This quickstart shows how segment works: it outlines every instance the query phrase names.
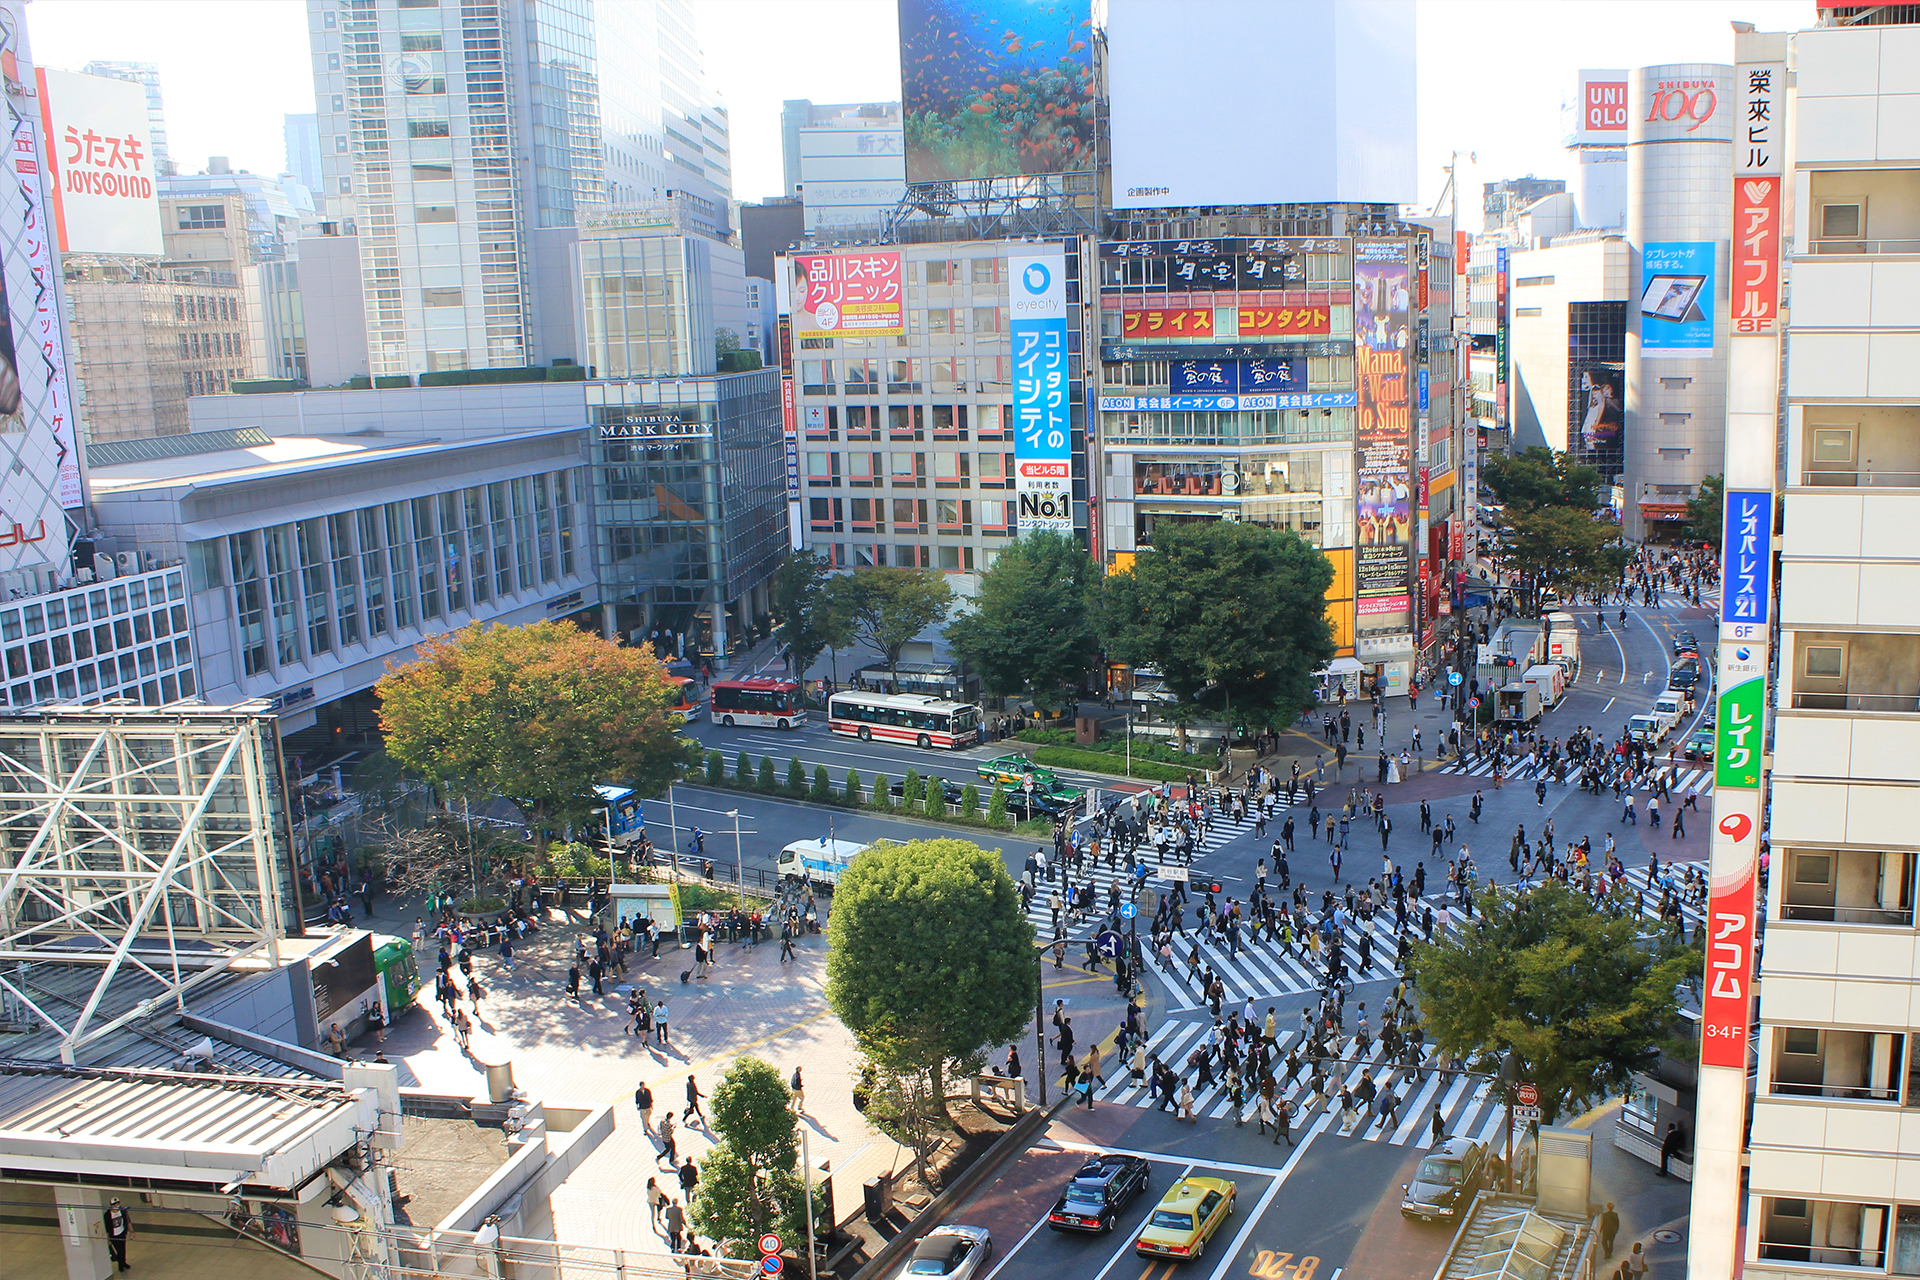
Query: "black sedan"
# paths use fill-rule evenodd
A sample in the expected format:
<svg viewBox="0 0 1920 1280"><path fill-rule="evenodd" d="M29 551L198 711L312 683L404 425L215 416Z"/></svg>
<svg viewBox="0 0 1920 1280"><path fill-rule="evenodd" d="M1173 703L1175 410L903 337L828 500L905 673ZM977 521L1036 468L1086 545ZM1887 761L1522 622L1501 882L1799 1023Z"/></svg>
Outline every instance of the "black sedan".
<svg viewBox="0 0 1920 1280"><path fill-rule="evenodd" d="M1064 799L1037 790L1030 798L1024 790L1009 790L1004 793L1005 812L1017 821L1035 820L1054 821L1076 812L1082 805L1084 798Z"/></svg>
<svg viewBox="0 0 1920 1280"><path fill-rule="evenodd" d="M1092 1233L1112 1232L1123 1209L1148 1188L1149 1164L1143 1159L1131 1155L1103 1154L1089 1159L1073 1177L1049 1214L1048 1224L1053 1230Z"/></svg>
<svg viewBox="0 0 1920 1280"><path fill-rule="evenodd" d="M930 775L922 779L921 797L923 801L929 787L938 782L942 788L945 802L951 805L959 805L962 800L963 789L962 784ZM904 789L904 781L895 781L890 786L889 790L894 802L900 803Z"/></svg>

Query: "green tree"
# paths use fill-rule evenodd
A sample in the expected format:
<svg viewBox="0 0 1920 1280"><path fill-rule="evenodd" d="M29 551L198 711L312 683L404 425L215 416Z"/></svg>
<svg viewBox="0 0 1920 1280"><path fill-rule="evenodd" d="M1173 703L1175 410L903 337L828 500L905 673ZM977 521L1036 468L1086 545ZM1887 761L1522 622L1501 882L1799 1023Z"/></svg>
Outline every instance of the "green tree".
<svg viewBox="0 0 1920 1280"><path fill-rule="evenodd" d="M853 1033L862 1051L889 1072L927 1074L935 1111L945 1117L945 1082L950 1072L983 1062L986 1049L1020 1035L1038 995L1034 935L1001 855L959 839L929 839L900 844L880 842L859 855L840 877L829 927L827 995L834 1012Z"/></svg>
<svg viewBox="0 0 1920 1280"><path fill-rule="evenodd" d="M891 800L890 783L885 773L876 773L871 802L873 807L884 811L891 809Z"/></svg>
<svg viewBox="0 0 1920 1280"><path fill-rule="evenodd" d="M863 792L863 783L857 770L850 768L847 773L845 783L845 797L848 803L858 806L862 802Z"/></svg>
<svg viewBox="0 0 1920 1280"><path fill-rule="evenodd" d="M1266 727L1288 724L1310 703L1313 674L1331 660L1334 650L1324 601L1334 573L1326 557L1292 532L1221 521L1158 526L1153 552L1141 554L1131 571L1106 578L1102 607L1109 655L1134 666L1157 668L1181 703L1203 702L1226 709L1236 723Z"/></svg>
<svg viewBox="0 0 1920 1280"><path fill-rule="evenodd" d="M804 795L806 788L806 776L804 768L797 755L790 758L786 781L786 789L788 793L797 796Z"/></svg>
<svg viewBox="0 0 1920 1280"><path fill-rule="evenodd" d="M990 798L987 813L988 822L996 827L1008 825L1006 810L1007 796L1004 787L996 785Z"/></svg>
<svg viewBox="0 0 1920 1280"><path fill-rule="evenodd" d="M1703 477L1697 494L1687 501L1687 535L1691 540L1708 544L1717 555L1722 547L1724 492L1724 474L1714 474Z"/></svg>
<svg viewBox="0 0 1920 1280"><path fill-rule="evenodd" d="M980 593L974 611L950 624L945 632L952 651L980 676L984 689L995 695L1027 697L1040 711L1058 710L1098 658L1100 642L1095 603L1101 572L1075 539L1049 530L1023 535L1002 550L980 581Z"/></svg>
<svg viewBox="0 0 1920 1280"><path fill-rule="evenodd" d="M916 770L909 767L904 775L901 794L901 805L911 811L921 798L921 778Z"/></svg>
<svg viewBox="0 0 1920 1280"><path fill-rule="evenodd" d="M970 818L976 816L979 810L979 793L976 785L968 782L962 789L959 807L962 816Z"/></svg>
<svg viewBox="0 0 1920 1280"><path fill-rule="evenodd" d="M738 1058L715 1085L710 1100L712 1130L719 1141L701 1162L701 1178L689 1210L695 1230L719 1242L733 1256L752 1256L759 1236L771 1230L791 1239L804 1239L806 1200L797 1166L798 1148L791 1094L778 1072L764 1061L749 1056Z"/></svg>
<svg viewBox="0 0 1920 1280"><path fill-rule="evenodd" d="M852 640L843 621L828 606L826 588L832 577L831 564L822 557L803 552L789 552L772 577L770 609L776 620L775 635L781 648L790 655L796 677L801 679L824 649L845 647Z"/></svg>
<svg viewBox="0 0 1920 1280"><path fill-rule="evenodd" d="M943 574L932 570L872 567L833 576L824 591L832 629L842 628L883 655L890 667L897 666L902 649L921 632L944 621L953 604L953 594Z"/></svg>
<svg viewBox="0 0 1920 1280"><path fill-rule="evenodd" d="M1536 446L1516 455L1494 455L1483 472L1483 482L1502 505L1536 508L1569 507L1590 513L1607 503L1602 499L1605 489L1600 472L1592 466L1575 462L1570 454Z"/></svg>
<svg viewBox="0 0 1920 1280"><path fill-rule="evenodd" d="M624 781L643 795L655 795L699 762L698 746L679 734L679 719L669 711L679 698L657 659L644 649L623 647L565 622L542 622L521 626L477 624L421 642L416 662L390 667L377 686L386 751L395 761L443 788L463 779L515 803L543 850L549 828L562 822L587 823L599 802L592 788L602 782Z"/></svg>
<svg viewBox="0 0 1920 1280"><path fill-rule="evenodd" d="M751 757L743 748L738 754L736 761L735 780L743 787L753 787L755 776Z"/></svg>
<svg viewBox="0 0 1920 1280"><path fill-rule="evenodd" d="M774 768L770 754L762 757L759 765L757 786L761 792L770 794L776 790L776 782Z"/></svg>
<svg viewBox="0 0 1920 1280"><path fill-rule="evenodd" d="M1572 600L1578 591L1596 589L1617 583L1631 552L1620 541L1615 525L1594 518L1590 511L1568 506L1529 507L1514 504L1500 516L1501 555L1506 566L1525 576L1524 612L1537 611L1544 589L1553 588L1564 602Z"/></svg>
<svg viewBox="0 0 1920 1280"><path fill-rule="evenodd" d="M811 798L819 803L830 803L834 798L833 789L830 777L824 765L817 765L813 774Z"/></svg>
<svg viewBox="0 0 1920 1280"><path fill-rule="evenodd" d="M1434 1047L1487 1068L1512 1051L1523 1079L1539 1087L1543 1122L1552 1124L1576 1099L1604 1097L1627 1088L1636 1072L1649 1069L1674 1032L1678 1015L1677 986L1688 979L1698 961L1663 932L1650 941L1640 938L1637 917L1594 908L1586 896L1550 881L1522 895L1484 894L1477 918L1435 943L1415 946L1411 972Z"/></svg>
<svg viewBox="0 0 1920 1280"><path fill-rule="evenodd" d="M706 763L706 779L708 783L716 786L724 782L725 774L724 758L721 752L715 750L708 753Z"/></svg>
<svg viewBox="0 0 1920 1280"><path fill-rule="evenodd" d="M928 818L943 819L948 815L944 787L937 778L930 777L925 783L924 812Z"/></svg>

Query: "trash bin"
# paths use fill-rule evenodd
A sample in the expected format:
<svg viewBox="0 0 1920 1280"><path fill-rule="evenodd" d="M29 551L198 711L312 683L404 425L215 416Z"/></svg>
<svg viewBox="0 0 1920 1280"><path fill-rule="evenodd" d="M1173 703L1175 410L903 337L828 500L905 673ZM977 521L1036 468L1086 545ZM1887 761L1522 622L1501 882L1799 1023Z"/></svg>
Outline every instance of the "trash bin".
<svg viewBox="0 0 1920 1280"><path fill-rule="evenodd" d="M892 1208L892 1179L890 1175L880 1175L863 1182L864 1212L868 1221L876 1226L881 1224Z"/></svg>

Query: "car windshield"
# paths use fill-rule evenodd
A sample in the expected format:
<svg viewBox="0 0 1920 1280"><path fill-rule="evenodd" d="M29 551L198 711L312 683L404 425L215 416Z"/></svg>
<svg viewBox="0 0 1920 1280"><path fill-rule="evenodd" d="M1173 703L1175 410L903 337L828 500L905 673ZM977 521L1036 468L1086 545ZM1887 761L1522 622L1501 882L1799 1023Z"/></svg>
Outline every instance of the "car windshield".
<svg viewBox="0 0 1920 1280"><path fill-rule="evenodd" d="M942 1257L914 1258L908 1269L908 1274L938 1276L947 1274L950 1267L950 1258Z"/></svg>
<svg viewBox="0 0 1920 1280"><path fill-rule="evenodd" d="M1068 1204L1098 1208L1104 1205L1104 1188L1099 1184L1084 1185L1076 1183L1069 1186L1065 1197Z"/></svg>
<svg viewBox="0 0 1920 1280"><path fill-rule="evenodd" d="M1429 1157L1421 1164L1417 1177L1418 1182L1448 1186L1452 1186L1458 1183L1461 1175L1461 1164L1457 1160Z"/></svg>
<svg viewBox="0 0 1920 1280"><path fill-rule="evenodd" d="M1189 1213L1157 1208L1150 1219L1150 1226L1179 1230L1190 1230L1193 1226L1193 1216Z"/></svg>

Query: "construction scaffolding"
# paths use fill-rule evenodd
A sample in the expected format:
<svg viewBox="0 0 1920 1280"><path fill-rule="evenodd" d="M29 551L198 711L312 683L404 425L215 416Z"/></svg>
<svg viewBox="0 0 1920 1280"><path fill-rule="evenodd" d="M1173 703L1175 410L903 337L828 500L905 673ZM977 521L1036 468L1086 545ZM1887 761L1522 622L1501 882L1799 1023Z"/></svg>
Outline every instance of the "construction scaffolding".
<svg viewBox="0 0 1920 1280"><path fill-rule="evenodd" d="M73 1064L82 1045L169 1007L186 1010L186 993L249 956L279 965L278 940L302 928L277 722L264 701L223 708L184 704L152 709L128 703L54 707L0 718L0 1020L15 1024L36 1021L60 1033L60 1059ZM49 1000L36 974L50 966L97 969L88 999ZM151 993L134 1007L106 1016L100 1008L109 986L124 970L145 980Z"/></svg>

